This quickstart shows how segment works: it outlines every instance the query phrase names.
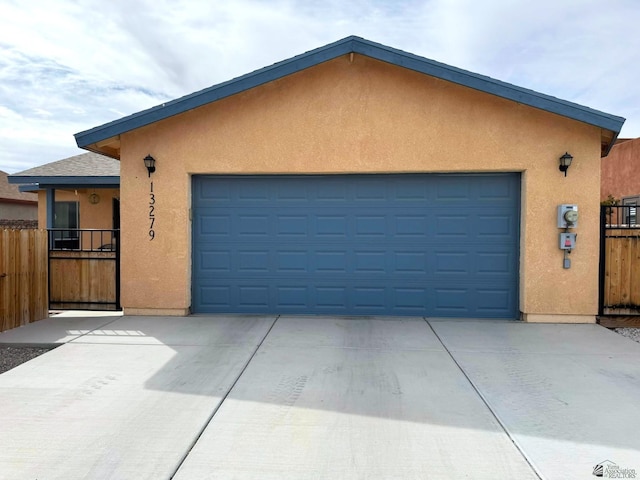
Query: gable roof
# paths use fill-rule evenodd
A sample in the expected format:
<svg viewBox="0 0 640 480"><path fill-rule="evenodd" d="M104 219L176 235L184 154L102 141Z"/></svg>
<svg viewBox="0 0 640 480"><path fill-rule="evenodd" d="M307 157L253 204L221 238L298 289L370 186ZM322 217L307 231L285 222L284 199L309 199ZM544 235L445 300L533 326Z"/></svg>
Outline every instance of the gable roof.
<svg viewBox="0 0 640 480"><path fill-rule="evenodd" d="M32 185L32 189L42 188L46 186L72 186L76 187L85 186L118 186L120 179L120 161L97 153L90 152L74 156L35 167L9 176L9 183L16 184L25 184Z"/></svg>
<svg viewBox="0 0 640 480"><path fill-rule="evenodd" d="M8 201L12 203L20 203L37 205L37 197L35 194L31 193L20 192L18 186L9 184L8 179L8 174L5 172L0 170L0 202L4 201Z"/></svg>
<svg viewBox="0 0 640 480"><path fill-rule="evenodd" d="M78 147L96 151L102 147L97 143L106 142L121 134L196 108L314 66L346 54L354 53L359 54L500 97L596 126L611 133L603 136L603 156L607 153L621 129L625 119L577 104L454 67L354 36L350 36L344 39L277 63L223 83L205 89L85 131L74 134ZM114 152L107 148L102 153L117 156Z"/></svg>

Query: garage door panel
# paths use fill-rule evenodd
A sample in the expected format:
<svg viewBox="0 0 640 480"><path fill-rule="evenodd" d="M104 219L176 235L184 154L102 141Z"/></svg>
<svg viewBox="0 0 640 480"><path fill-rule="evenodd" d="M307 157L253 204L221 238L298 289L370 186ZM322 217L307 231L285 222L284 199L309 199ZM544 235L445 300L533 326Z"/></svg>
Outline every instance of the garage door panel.
<svg viewBox="0 0 640 480"><path fill-rule="evenodd" d="M436 228L434 234L435 238L449 239L452 237L460 237L465 238L469 237L470 223L468 214L461 214L445 213L440 215L436 215Z"/></svg>
<svg viewBox="0 0 640 480"><path fill-rule="evenodd" d="M195 230L195 234L202 238L204 236L211 236L219 239L224 238L230 238L232 233L231 226L231 219L230 215L224 214L215 215L207 214L201 214L198 218L197 227Z"/></svg>
<svg viewBox="0 0 640 480"><path fill-rule="evenodd" d="M386 311L388 303L386 292L386 288L383 286L361 286L353 288L351 294L353 313L372 314L384 314Z"/></svg>
<svg viewBox="0 0 640 480"><path fill-rule="evenodd" d="M485 238L491 238L493 239L502 238L507 241L511 239L514 232L515 223L511 215L506 212L502 214L494 214L492 215L478 214L477 219L477 235L478 239Z"/></svg>
<svg viewBox="0 0 640 480"><path fill-rule="evenodd" d="M436 315L460 317L464 317L469 316L469 312L473 306L469 288L465 288L458 286L453 287L439 287L435 288L435 297L434 310Z"/></svg>
<svg viewBox="0 0 640 480"><path fill-rule="evenodd" d="M389 231L387 227L387 217L384 215L354 215L355 225L355 229L354 233L357 241L358 239L363 240L369 239L371 237L385 237Z"/></svg>
<svg viewBox="0 0 640 480"><path fill-rule="evenodd" d="M360 181L355 184L353 200L357 202L361 202L363 201L368 203L373 200L375 200L386 203L387 197L387 188L388 182L382 178L374 176L368 177L361 177Z"/></svg>
<svg viewBox="0 0 640 480"><path fill-rule="evenodd" d="M193 310L197 312L372 314L517 318L519 207L519 174L501 175L410 175L271 177L244 177L224 176L194 177L193 270Z"/></svg>
<svg viewBox="0 0 640 480"><path fill-rule="evenodd" d="M275 255L275 269L274 273L277 275L284 274L308 274L310 268L309 255L309 251L297 249L289 250L278 250Z"/></svg>
<svg viewBox="0 0 640 480"><path fill-rule="evenodd" d="M255 239L257 237L261 240L270 236L270 228L271 223L268 215L246 214L242 214L237 217L237 235L242 242L243 237L251 238Z"/></svg>
<svg viewBox="0 0 640 480"><path fill-rule="evenodd" d="M470 271L473 267L471 260L471 256L469 252L465 250L458 251L436 252L435 255L435 273L441 275L452 276L450 275L465 276L469 275Z"/></svg>
<svg viewBox="0 0 640 480"><path fill-rule="evenodd" d="M285 214L283 215L276 215L276 235L279 237L305 237L309 236L309 219L307 215L299 214Z"/></svg>
<svg viewBox="0 0 640 480"><path fill-rule="evenodd" d="M395 225L395 229L393 232L396 238L411 241L415 241L426 240L428 233L429 220L426 214L417 214L412 215L396 214L393 218Z"/></svg>
<svg viewBox="0 0 640 480"><path fill-rule="evenodd" d="M347 311L349 304L348 290L347 287L331 285L314 285L313 290L314 296L310 304L315 307L320 311L327 312L333 312L342 313Z"/></svg>
<svg viewBox="0 0 640 480"><path fill-rule="evenodd" d="M420 249L413 251L400 248L392 252L393 258L393 273L397 275L422 275L428 271L428 257L427 253Z"/></svg>
<svg viewBox="0 0 640 480"><path fill-rule="evenodd" d="M397 287L392 289L394 303L395 309L406 312L417 312L423 310L425 304L428 303L427 298L427 293L424 287Z"/></svg>
<svg viewBox="0 0 640 480"><path fill-rule="evenodd" d="M218 275L231 273L232 269L232 253L228 250L214 250L212 251L208 251L200 252L199 257L196 259L202 272L211 274L212 273Z"/></svg>
<svg viewBox="0 0 640 480"><path fill-rule="evenodd" d="M417 178L413 179L408 177L390 180L389 184L391 187L392 200L396 203L401 206L406 203L414 201L423 203L429 199L430 193L429 185L426 184L422 178Z"/></svg>
<svg viewBox="0 0 640 480"><path fill-rule="evenodd" d="M241 275L256 274L263 273L268 274L270 271L270 258L269 251L265 249L256 250L252 249L250 250L240 249L237 254L237 265L238 263L237 272Z"/></svg>
<svg viewBox="0 0 640 480"><path fill-rule="evenodd" d="M326 214L321 214L315 215L315 227L314 232L317 238L325 240L331 238L335 240L343 241L348 237L349 229L348 219L346 215Z"/></svg>
<svg viewBox="0 0 640 480"><path fill-rule="evenodd" d="M276 292L276 307L282 311L287 311L291 309L299 310L305 308L309 303L309 286L305 285L282 285L275 288Z"/></svg>
<svg viewBox="0 0 640 480"><path fill-rule="evenodd" d="M248 181L239 183L235 190L237 196L237 200L241 203L259 201L263 202L269 200L272 189L270 185L257 179L248 179Z"/></svg>
<svg viewBox="0 0 640 480"><path fill-rule="evenodd" d="M505 183L501 177L495 177L486 179L478 185L478 189L477 200L482 203L487 202L487 201L493 204L505 203L509 207L512 203L513 196L518 194L519 189L517 184L506 182Z"/></svg>
<svg viewBox="0 0 640 480"><path fill-rule="evenodd" d="M501 317L509 313L513 299L513 292L509 289L499 287L493 288L477 289L477 296L478 300L477 311L483 314L483 316L497 316Z"/></svg>
<svg viewBox="0 0 640 480"><path fill-rule="evenodd" d="M318 274L329 274L333 275L338 274L346 274L349 270L349 261L348 250L344 249L318 248L320 249L309 250L310 254L314 260L311 261L313 273Z"/></svg>
<svg viewBox="0 0 640 480"><path fill-rule="evenodd" d="M477 266L476 273L480 276L494 276L507 275L514 281L516 280L513 274L516 267L516 257L508 252L500 252L482 251L478 250L475 255L475 261Z"/></svg>
<svg viewBox="0 0 640 480"><path fill-rule="evenodd" d="M388 271L387 263L388 259L387 251L382 249L378 250L365 250L355 249L353 253L353 272L356 274L375 274L386 275Z"/></svg>
<svg viewBox="0 0 640 480"><path fill-rule="evenodd" d="M470 186L468 182L460 181L460 177L456 176L440 176L437 183L435 185L435 201L451 203L450 202L458 203L462 201L468 203L471 201L470 194Z"/></svg>
<svg viewBox="0 0 640 480"><path fill-rule="evenodd" d="M237 303L233 297L232 287L228 285L198 285L194 290L194 301L201 305L203 309L213 309L215 310L229 308L229 306Z"/></svg>

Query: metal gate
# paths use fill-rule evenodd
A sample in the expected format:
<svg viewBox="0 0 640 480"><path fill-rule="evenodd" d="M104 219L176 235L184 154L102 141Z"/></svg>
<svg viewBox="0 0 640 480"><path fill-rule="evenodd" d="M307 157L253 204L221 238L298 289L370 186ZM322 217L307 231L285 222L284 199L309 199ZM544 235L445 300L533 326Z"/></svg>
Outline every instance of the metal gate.
<svg viewBox="0 0 640 480"><path fill-rule="evenodd" d="M120 266L119 229L48 229L48 288L50 309L97 310L120 310Z"/></svg>
<svg viewBox="0 0 640 480"><path fill-rule="evenodd" d="M600 237L599 316L640 316L640 224L638 223L637 210L636 206L601 206Z"/></svg>

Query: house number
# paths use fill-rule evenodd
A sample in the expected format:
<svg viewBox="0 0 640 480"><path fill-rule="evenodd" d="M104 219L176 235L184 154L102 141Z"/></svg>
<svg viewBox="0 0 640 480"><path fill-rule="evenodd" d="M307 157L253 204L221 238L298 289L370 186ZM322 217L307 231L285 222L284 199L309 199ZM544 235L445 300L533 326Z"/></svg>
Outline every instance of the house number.
<svg viewBox="0 0 640 480"><path fill-rule="evenodd" d="M153 189L153 181L150 182L149 213L149 231L148 233L151 241L155 238L154 222L155 224L155 195Z"/></svg>

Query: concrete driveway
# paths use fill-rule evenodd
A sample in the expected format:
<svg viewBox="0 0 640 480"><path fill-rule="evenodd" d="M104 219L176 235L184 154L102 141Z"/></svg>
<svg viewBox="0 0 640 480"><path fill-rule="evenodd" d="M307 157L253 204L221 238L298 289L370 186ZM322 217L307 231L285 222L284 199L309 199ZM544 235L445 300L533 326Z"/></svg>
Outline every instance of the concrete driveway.
<svg viewBox="0 0 640 480"><path fill-rule="evenodd" d="M0 334L0 343L65 344L0 376L0 479L284 479L395 479L420 478L554 479L591 478L595 465L602 464L604 475L633 469L640 478L640 345L596 325L548 325L493 321L442 321L417 318L357 318L282 316L195 316L183 318L141 317L54 318Z"/></svg>

